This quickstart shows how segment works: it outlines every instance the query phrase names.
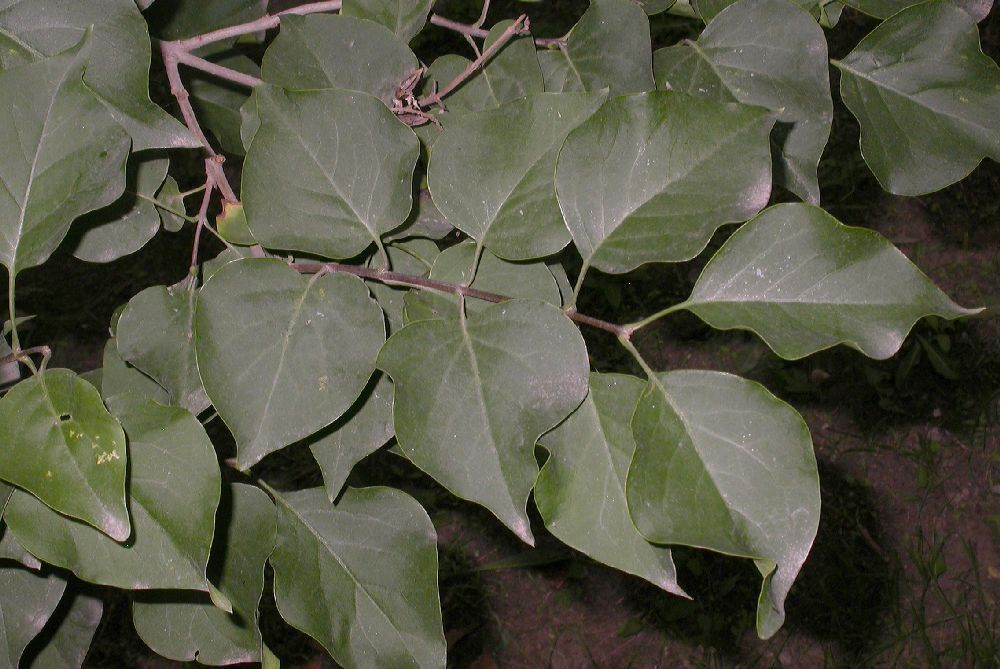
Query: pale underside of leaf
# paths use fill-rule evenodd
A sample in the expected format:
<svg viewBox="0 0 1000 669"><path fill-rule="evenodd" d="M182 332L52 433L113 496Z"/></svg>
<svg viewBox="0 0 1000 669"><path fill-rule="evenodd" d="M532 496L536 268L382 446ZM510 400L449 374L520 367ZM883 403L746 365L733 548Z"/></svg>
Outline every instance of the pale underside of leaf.
<svg viewBox="0 0 1000 669"><path fill-rule="evenodd" d="M841 61L833 63L841 70L841 95L861 125L861 149L867 163L884 188L896 194L913 195L936 191L967 176L985 156L1000 161L1000 129L995 120L1000 114L1000 68L982 52L974 19L948 1L937 0L903 10L881 24Z"/></svg>
<svg viewBox="0 0 1000 669"><path fill-rule="evenodd" d="M627 493L629 509L638 529L647 539L658 543L687 545L754 559L764 579L757 614L757 632L763 639L772 636L784 621L784 600L807 555L817 532L819 516L819 483L810 435L800 415L757 384L722 372L676 371L651 377L631 420L637 448L628 474Z"/></svg>
<svg viewBox="0 0 1000 669"><path fill-rule="evenodd" d="M708 263L685 306L718 329L743 328L756 332L782 357L793 360L843 342L873 358L884 359L896 353L913 324L921 317L934 315L949 319L977 312L957 306L889 242L873 231L845 226L819 208L801 203L773 206L737 231Z"/></svg>

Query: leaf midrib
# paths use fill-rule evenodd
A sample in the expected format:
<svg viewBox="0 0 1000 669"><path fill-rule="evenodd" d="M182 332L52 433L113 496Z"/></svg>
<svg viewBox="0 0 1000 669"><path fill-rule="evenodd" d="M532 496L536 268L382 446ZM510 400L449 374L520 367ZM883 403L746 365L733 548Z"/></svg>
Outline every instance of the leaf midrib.
<svg viewBox="0 0 1000 669"><path fill-rule="evenodd" d="M356 589L364 593L383 617L391 629L396 632L397 637L412 659L416 660L400 629L394 624L392 619L379 602L368 590L355 574L336 552L335 547L329 544L324 536L318 532L294 506L282 495L275 494L275 499L281 502L292 514L309 532L351 579L355 584ZM367 638L367 631L363 625L362 630Z"/></svg>
<svg viewBox="0 0 1000 669"><path fill-rule="evenodd" d="M16 273L18 252L23 235L26 215L35 179L38 162L48 131L49 122L57 99L67 81L76 59L69 63L54 87L44 117L41 130L29 171L28 180L25 190L23 204L21 205L16 234L13 241L14 247L9 270L12 276Z"/></svg>

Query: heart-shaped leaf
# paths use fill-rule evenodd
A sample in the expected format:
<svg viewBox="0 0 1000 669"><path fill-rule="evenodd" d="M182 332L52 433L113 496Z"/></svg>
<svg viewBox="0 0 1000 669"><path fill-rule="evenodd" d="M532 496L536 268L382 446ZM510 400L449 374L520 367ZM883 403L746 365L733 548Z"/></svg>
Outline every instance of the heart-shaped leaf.
<svg viewBox="0 0 1000 669"><path fill-rule="evenodd" d="M841 73L841 97L861 124L861 150L870 168L885 189L904 196L933 192L966 177L986 156L1000 162L1000 70L995 62L982 53L975 20L948 0L933 0L902 11L883 22L837 65Z"/></svg>
<svg viewBox="0 0 1000 669"><path fill-rule="evenodd" d="M626 477L636 447L629 422L645 384L638 378L624 375L595 373L590 375L590 393L580 407L555 429L544 436L540 444L552 453L540 472L534 488L534 499L549 531L558 539L598 561L639 576L669 592L682 596L670 550L648 543L633 525L626 503Z"/></svg>
<svg viewBox="0 0 1000 669"><path fill-rule="evenodd" d="M133 622L141 639L160 655L178 661L197 661L211 666L260 661L262 640L257 624L258 607L264 584L264 565L275 544L277 518L274 505L264 492L253 486L233 483L220 504L214 554L209 565L209 575L232 604L233 613L227 613L212 605L207 597L195 595L188 597L176 592L137 593L133 605Z"/></svg>
<svg viewBox="0 0 1000 669"><path fill-rule="evenodd" d="M570 238L556 200L554 177L557 154L568 133L594 112L604 99L604 93L587 94L540 94L518 99L494 109L465 115L451 121L435 144L428 170L428 183L435 203L451 224L480 242L497 256L511 260L523 260L551 255L564 247Z"/></svg>
<svg viewBox="0 0 1000 669"><path fill-rule="evenodd" d="M412 206L411 180L419 149L417 137L381 102L365 94L333 89L292 92L266 85L256 88L253 98L261 123L248 150L243 175L242 192L247 221L253 236L265 247L301 251L336 258L349 258L360 253L381 235L403 224Z"/></svg>
<svg viewBox="0 0 1000 669"><path fill-rule="evenodd" d="M571 31L565 45L553 50L539 51L538 58L544 77L544 89L550 92L597 91L607 88L612 95L644 92L654 89L651 64L651 43L648 18L642 8L631 0L592 0L584 15Z"/></svg>
<svg viewBox="0 0 1000 669"><path fill-rule="evenodd" d="M715 230L725 223L747 220L768 202L771 188L771 163L768 137L775 118L765 110L737 104L722 104L670 91L658 91L640 95L612 98L568 136L557 161L556 189L563 216L585 264L607 272L627 272L647 262L675 262L692 258L705 247Z"/></svg>
<svg viewBox="0 0 1000 669"><path fill-rule="evenodd" d="M278 541L270 560L274 573L274 592L278 610L286 621L319 641L338 663L350 669L365 667L441 669L445 666L445 645L437 585L436 533L425 511L415 500L400 491L389 488L348 489L334 506L321 488L278 494Z"/></svg>
<svg viewBox="0 0 1000 669"><path fill-rule="evenodd" d="M394 33L401 42L408 43L424 26L434 0L347 0L342 4L341 13L345 16L352 16L372 21L385 26Z"/></svg>
<svg viewBox="0 0 1000 669"><path fill-rule="evenodd" d="M236 439L238 467L245 470L268 454L320 430L341 416L361 394L374 370L374 361L385 336L383 315L362 281L352 276L321 274L304 277L278 259L248 259L229 263L216 272L201 290L195 320L197 362L208 396Z"/></svg>
<svg viewBox="0 0 1000 669"><path fill-rule="evenodd" d="M84 67L95 39L90 33L73 49L28 65L0 72L0 145L20 149L5 151L0 159L0 173L4 187L0 189L0 261L14 276L21 270L44 262L64 238L76 217L111 203L122 194L125 183L125 162L129 149L129 138L83 81Z"/></svg>
<svg viewBox="0 0 1000 669"><path fill-rule="evenodd" d="M802 204L785 204L768 209L732 235L703 270L685 306L717 329L743 328L757 332L780 357L794 360L843 342L873 358L886 359L896 353L914 322L929 314L951 319L978 312L957 306L888 241L872 230L845 226L818 207Z"/></svg>
<svg viewBox="0 0 1000 669"><path fill-rule="evenodd" d="M494 305L459 320L423 320L411 324L389 338L378 357L378 364L395 382L394 425L399 447L409 459L455 494L485 506L527 543L534 543L524 506L539 470L534 457L534 445L539 436L563 420L586 396L589 364L583 339L574 324L555 306L534 301L518 300Z"/></svg>
<svg viewBox="0 0 1000 669"><path fill-rule="evenodd" d="M388 29L373 22L345 16L310 15L305 17L289 16L282 18L280 33L265 53L262 65L262 77L267 82L284 88L297 90L335 88L363 92L380 99L391 107L398 86L420 65L412 51Z"/></svg>
<svg viewBox="0 0 1000 669"><path fill-rule="evenodd" d="M45 562L71 570L82 580L127 589L186 589L206 591L211 587L205 574L215 526L215 514L220 495L220 474L213 446L197 419L183 408L163 406L137 396L117 395L109 403L124 425L129 438L130 471L129 496L133 532L124 544L114 541L86 525L53 512L30 495L17 491L12 497L4 515L10 529L28 550Z"/></svg>
<svg viewBox="0 0 1000 669"><path fill-rule="evenodd" d="M783 622L785 598L808 553L818 528L820 502L818 472L808 429L798 413L757 384L728 374L706 371L676 371L652 377L638 402L631 424L637 448L629 470L626 489L628 505L637 528L650 542L693 546L753 559L764 579L757 614L757 632L764 639L774 634Z"/></svg>
<svg viewBox="0 0 1000 669"><path fill-rule="evenodd" d="M146 289L131 299L119 319L116 335L118 353L126 360L151 377L170 393L170 403L178 405L197 415L210 405L199 375L193 339L194 316L197 293L179 285L174 287L156 286Z"/></svg>
<svg viewBox="0 0 1000 669"><path fill-rule="evenodd" d="M53 509L88 523L118 541L123 541L130 535L130 521L125 496L127 461L125 434L120 424L106 409L98 391L71 371L63 369L51 369L16 384L0 401L0 470L0 478L30 492Z"/></svg>
<svg viewBox="0 0 1000 669"><path fill-rule="evenodd" d="M654 73L658 87L706 97L721 102L737 102L779 110L776 125L771 137L775 163L775 181L805 200L818 204L820 195L817 179L817 167L830 133L833 115L828 69L826 40L822 30L810 16L786 0L741 0L713 18L697 40L659 50L654 55Z"/></svg>

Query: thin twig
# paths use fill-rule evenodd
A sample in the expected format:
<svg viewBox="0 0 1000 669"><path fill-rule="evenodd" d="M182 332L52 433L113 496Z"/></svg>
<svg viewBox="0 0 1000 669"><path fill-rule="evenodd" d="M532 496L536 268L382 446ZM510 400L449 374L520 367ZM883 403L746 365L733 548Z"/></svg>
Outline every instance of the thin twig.
<svg viewBox="0 0 1000 669"><path fill-rule="evenodd" d="M176 100L181 111L185 124L202 145L204 151L208 157L206 161L206 176L211 179L214 187L218 188L224 199L229 202L239 201L222 168L223 157L214 150L201 128L189 99L189 94L181 79L178 68L182 50L177 46L179 42L161 42L160 47L171 93Z"/></svg>
<svg viewBox="0 0 1000 669"><path fill-rule="evenodd" d="M441 99L460 85L487 62L491 57L511 39L527 30L527 15L522 14L487 48L458 75L441 89L421 99L418 104L422 108L435 103L440 103Z"/></svg>
<svg viewBox="0 0 1000 669"><path fill-rule="evenodd" d="M454 294L464 297L478 299L494 303L505 302L515 298L504 295L481 290L458 284L441 281L424 277L380 269L331 262L329 263L290 263L291 267L302 273L315 273L323 270L331 272L348 273L365 279L377 281L390 285L397 285ZM619 325L579 313L570 308L566 313L568 317L575 321L613 334L618 337L627 339L628 333Z"/></svg>
<svg viewBox="0 0 1000 669"><path fill-rule="evenodd" d="M305 15L339 10L341 6L341 0L334 0L330 1L310 3L289 9L273 15L268 14L256 20L223 28L186 39L170 42L178 49L190 52L209 44L275 28L280 24L281 16L288 15Z"/></svg>
<svg viewBox="0 0 1000 669"><path fill-rule="evenodd" d="M429 21L432 24L458 33L468 37L472 37L484 39L488 36L489 31L472 24L465 24L445 17L437 14L431 14ZM535 38L534 41L536 46L545 48L565 43L566 37L560 37L558 38Z"/></svg>
<svg viewBox="0 0 1000 669"><path fill-rule="evenodd" d="M183 63L189 66L220 78L229 81L251 88L261 85L263 80L255 76L238 71L209 61L184 50L180 50L176 52L178 62Z"/></svg>
<svg viewBox="0 0 1000 669"><path fill-rule="evenodd" d="M43 359L46 360L51 356L51 350L49 346L45 345L40 345L15 351L0 358L0 366L8 364L12 362L26 362L29 356L35 354L41 354Z"/></svg>
<svg viewBox="0 0 1000 669"><path fill-rule="evenodd" d="M191 255L190 269L192 273L191 276L191 285L194 285L198 262L198 257L202 228L208 225L207 216L208 208L210 204L212 194L216 186L210 165L213 161L210 157L205 160L206 166L206 180L204 193L198 213Z"/></svg>
<svg viewBox="0 0 1000 669"><path fill-rule="evenodd" d="M257 20L213 31L183 40L160 42L160 48L171 92L177 102L186 125L202 145L207 156L215 160L206 163L206 174L226 202L236 202L238 199L222 168L223 157L214 150L200 126L179 73L178 65L182 63L236 83L252 87L262 83L259 79L210 62L193 54L195 50L203 46L228 39L277 27L283 15L302 15L340 10L341 0L305 4L274 15L266 15Z"/></svg>

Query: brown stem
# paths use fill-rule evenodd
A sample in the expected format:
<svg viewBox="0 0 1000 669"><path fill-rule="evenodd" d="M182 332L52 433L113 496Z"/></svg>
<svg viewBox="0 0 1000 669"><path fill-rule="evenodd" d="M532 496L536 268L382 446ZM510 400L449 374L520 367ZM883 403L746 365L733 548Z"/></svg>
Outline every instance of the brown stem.
<svg viewBox="0 0 1000 669"><path fill-rule="evenodd" d="M193 51L208 44L277 27L283 15L301 15L338 10L342 4L340 0L307 4L287 10L276 15L266 15L257 20L213 31L187 39L161 42L160 47L171 93L177 102L186 126L201 143L206 154L212 160L206 162L206 176L220 192L225 201L235 203L238 199L222 168L223 157L214 150L200 126L179 73L178 65L182 63L236 83L252 87L262 83L259 79L210 62L193 54Z"/></svg>
<svg viewBox="0 0 1000 669"><path fill-rule="evenodd" d="M498 39L487 48L457 76L441 89L421 99L417 104L422 108L439 102L449 93L460 85L477 70L483 66L491 57L511 39L525 30L527 23L527 15L522 14L502 33Z"/></svg>
<svg viewBox="0 0 1000 669"><path fill-rule="evenodd" d="M40 345L15 351L0 358L0 366L13 362L24 362L30 355L37 354L41 354L44 359L48 359L51 355L51 350L49 346L45 345Z"/></svg>
<svg viewBox="0 0 1000 669"><path fill-rule="evenodd" d="M198 262L198 257L202 228L208 225L207 216L208 208L210 204L212 194L216 186L214 179L213 172L210 164L215 161L211 158L207 158L205 162L206 164L206 179L204 192L201 204L197 215L195 233L192 247L190 268L192 273L192 287L194 284L194 279Z"/></svg>
<svg viewBox="0 0 1000 669"><path fill-rule="evenodd" d="M262 79L206 60L187 51L176 50L177 61L220 78L251 88L258 86L263 83Z"/></svg>
<svg viewBox="0 0 1000 669"><path fill-rule="evenodd" d="M488 31L482 28L472 24L466 24L435 14L431 14L429 22L433 25L447 29L469 37L484 39L488 36ZM556 46L565 43L565 37L558 38L534 38L535 46L542 47Z"/></svg>
<svg viewBox="0 0 1000 669"><path fill-rule="evenodd" d="M381 269L377 269L338 263L330 262L328 263L291 263L291 267L302 273L313 274L321 271L347 273L366 279L377 281L390 285L399 285L454 294L495 303L510 301L512 297L443 281ZM627 340L630 335L622 326L580 313L570 308L566 313L568 317L575 321L610 333Z"/></svg>
<svg viewBox="0 0 1000 669"><path fill-rule="evenodd" d="M190 52L206 45L225 40L271 29L279 26L282 15L303 15L340 10L341 0L323 1L303 5L286 10L274 15L268 14L256 20L220 29L186 39L172 42L178 49Z"/></svg>

